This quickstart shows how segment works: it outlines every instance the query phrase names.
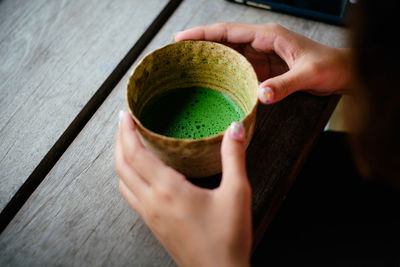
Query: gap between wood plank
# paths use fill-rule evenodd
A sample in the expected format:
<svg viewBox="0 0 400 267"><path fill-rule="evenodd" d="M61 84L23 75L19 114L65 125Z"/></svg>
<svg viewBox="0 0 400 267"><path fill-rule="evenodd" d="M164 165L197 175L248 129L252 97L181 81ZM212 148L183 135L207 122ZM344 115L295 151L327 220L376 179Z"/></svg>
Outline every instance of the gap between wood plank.
<svg viewBox="0 0 400 267"><path fill-rule="evenodd" d="M105 100L142 52L165 23L178 7L183 0L170 0L151 24L112 72L71 123L27 179L8 203L0 215L0 234L2 233L30 196L36 189L44 179L59 159Z"/></svg>

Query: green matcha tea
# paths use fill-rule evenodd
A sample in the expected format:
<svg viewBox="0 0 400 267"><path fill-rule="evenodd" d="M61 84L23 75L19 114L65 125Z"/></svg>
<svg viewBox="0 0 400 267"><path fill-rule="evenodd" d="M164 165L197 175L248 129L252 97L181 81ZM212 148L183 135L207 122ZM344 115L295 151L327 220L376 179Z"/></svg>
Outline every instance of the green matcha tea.
<svg viewBox="0 0 400 267"><path fill-rule="evenodd" d="M197 139L218 134L225 130L233 121L239 121L244 117L244 113L238 105L228 96L211 89L200 87L191 87L187 88L182 88L171 90L152 99L145 106L140 116L140 120L145 127L159 134L175 138L190 139Z"/></svg>

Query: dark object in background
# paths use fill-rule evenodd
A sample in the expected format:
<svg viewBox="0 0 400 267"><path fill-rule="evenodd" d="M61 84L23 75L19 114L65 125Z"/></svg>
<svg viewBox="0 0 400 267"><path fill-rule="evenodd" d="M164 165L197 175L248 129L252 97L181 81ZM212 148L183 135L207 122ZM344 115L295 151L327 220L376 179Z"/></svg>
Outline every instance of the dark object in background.
<svg viewBox="0 0 400 267"><path fill-rule="evenodd" d="M327 267L339 266L364 267L400 267L399 243L400 239L400 188L394 186L386 181L377 179L367 180L361 177L355 167L346 133L328 131L321 134L302 170L259 245L252 257L252 267L310 266Z"/></svg>
<svg viewBox="0 0 400 267"><path fill-rule="evenodd" d="M346 22L346 15L349 9L354 1L342 0L250 0L228 0L228 1L246 5L269 10L285 13L317 20L333 24L340 25L344 25Z"/></svg>

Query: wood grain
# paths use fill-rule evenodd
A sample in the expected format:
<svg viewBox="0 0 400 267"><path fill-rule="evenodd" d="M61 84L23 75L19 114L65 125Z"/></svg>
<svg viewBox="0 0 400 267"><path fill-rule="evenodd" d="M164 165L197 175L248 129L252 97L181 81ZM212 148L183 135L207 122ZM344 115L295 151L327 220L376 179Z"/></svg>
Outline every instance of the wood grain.
<svg viewBox="0 0 400 267"><path fill-rule="evenodd" d="M123 78L98 111L69 148L0 237L0 266L19 265L69 265L90 266L95 265L174 266L173 261L152 235L135 212L131 210L118 193L117 177L113 169L113 147L117 124L118 111L125 108L124 95L128 74ZM337 100L335 97L322 98L301 94L296 94L277 104L260 107L256 126L257 130L248 151L248 168L253 190L253 222L257 237L261 236L267 224L282 201L316 136L322 129ZM141 57L150 51L172 41L172 33L197 25L225 21L239 21L253 23L276 22L321 42L335 46L345 45L344 30L333 26L229 3L226 1L188 0L183 2L179 8L165 25L143 53Z"/></svg>
<svg viewBox="0 0 400 267"><path fill-rule="evenodd" d="M24 1L2 0L0 4L0 52L0 109L0 134L2 141L0 145L0 212L4 208L17 191L60 138L64 138L63 133L115 69L134 44L146 30L168 1L149 0L144 2L139 0L100 1L44 1L40 0ZM49 155L51 159L56 155Z"/></svg>

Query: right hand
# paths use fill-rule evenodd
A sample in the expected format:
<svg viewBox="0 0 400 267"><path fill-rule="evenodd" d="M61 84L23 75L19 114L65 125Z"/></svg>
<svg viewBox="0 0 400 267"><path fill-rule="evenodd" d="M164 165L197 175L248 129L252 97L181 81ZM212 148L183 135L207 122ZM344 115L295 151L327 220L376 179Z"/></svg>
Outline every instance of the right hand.
<svg viewBox="0 0 400 267"><path fill-rule="evenodd" d="M261 83L258 94L261 102L267 104L276 102L297 91L305 91L317 95L341 94L350 86L351 69L350 58L348 49L341 49L325 46L274 23L261 25L237 23L220 23L196 27L174 34L175 41L190 40L206 40L224 43L242 53L250 62L253 66Z"/></svg>
<svg viewBox="0 0 400 267"><path fill-rule="evenodd" d="M249 266L252 241L251 216L251 189L246 172L245 159L245 132L244 125L240 123L232 123L225 133L221 146L222 179L219 187L212 190L198 187L192 184L181 174L165 164L152 153L145 149L137 133L137 127L132 118L126 111L120 114L121 123L117 135L115 149L115 168L120 179L119 186L121 194L134 210L140 214L144 221L160 242L170 254L179 266Z"/></svg>

